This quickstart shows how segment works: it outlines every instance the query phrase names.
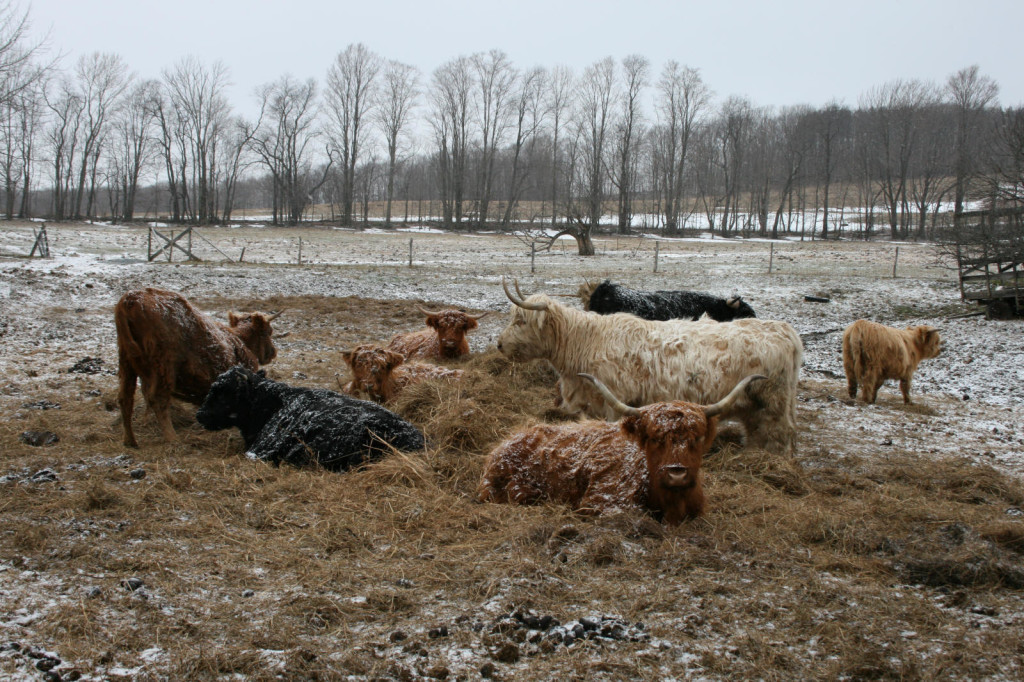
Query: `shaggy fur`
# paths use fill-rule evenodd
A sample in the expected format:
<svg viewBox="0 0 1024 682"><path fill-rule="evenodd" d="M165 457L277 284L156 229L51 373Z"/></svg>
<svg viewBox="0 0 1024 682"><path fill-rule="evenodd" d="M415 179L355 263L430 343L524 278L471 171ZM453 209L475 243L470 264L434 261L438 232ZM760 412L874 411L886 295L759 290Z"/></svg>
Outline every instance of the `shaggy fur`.
<svg viewBox="0 0 1024 682"><path fill-rule="evenodd" d="M898 379L905 404L911 404L910 389L912 377L921 360L937 357L942 349L942 341L938 332L934 327L924 325L903 329L898 329L861 319L848 326L842 336L843 363L848 385L849 397L856 398L858 386L861 385L861 398L868 403L875 403L878 390L887 379Z"/></svg>
<svg viewBox="0 0 1024 682"><path fill-rule="evenodd" d="M467 333L478 327L478 321L466 313L456 310L446 310L426 316L427 329L396 335L388 342L387 349L400 353L408 360L419 358L426 359L453 359L469 353Z"/></svg>
<svg viewBox="0 0 1024 682"><path fill-rule="evenodd" d="M342 388L347 393L354 396L365 394L374 401L384 403L392 401L403 391L410 386L425 380L433 379L460 380L464 371L450 369L420 362L406 363L404 356L396 352L368 344L364 344L342 354L354 378Z"/></svg>
<svg viewBox="0 0 1024 682"><path fill-rule="evenodd" d="M117 335L119 387L118 398L121 411L125 446L138 447L132 425L136 383L138 379L148 406L154 413L166 441L176 438L169 414L169 405L172 397L197 405L202 402L215 378L235 364L252 370L273 360L277 353L271 338L273 332L269 318L259 313L230 314L227 326L201 313L178 293L152 288L127 292L116 304L114 314Z"/></svg>
<svg viewBox="0 0 1024 682"><path fill-rule="evenodd" d="M722 402L710 408L681 401L654 404L632 411L618 424L594 421L560 425L539 425L523 430L496 447L487 458L477 493L479 501L531 504L544 500L566 503L576 510L593 513L629 508L649 510L670 524L701 515L705 504L701 471L702 459L716 435L718 415L727 413L753 382L763 380L764 376L754 376L735 386Z"/></svg>
<svg viewBox="0 0 1024 682"><path fill-rule="evenodd" d="M606 280L595 286L588 282L580 287L579 294L585 310L605 315L615 313L630 313L647 320L664 321L672 319L697 320L705 314L715 321L726 322L736 319L756 317L754 310L738 296L726 299L691 291L661 291L647 292L634 290Z"/></svg>
<svg viewBox="0 0 1024 682"><path fill-rule="evenodd" d="M387 453L389 446L406 452L424 448L423 436L415 427L381 406L326 390L293 387L273 381L242 367L234 367L217 378L197 414L197 421L210 431L236 427L240 429L248 455L275 464L286 462L298 466L316 464L330 470L343 470Z"/></svg>
<svg viewBox="0 0 1024 682"><path fill-rule="evenodd" d="M528 305L546 305L546 310L529 310L514 305L508 325L498 339L498 349L513 360L548 359L560 374L561 407L570 413L585 411L596 417L615 418L592 385L577 376L581 371L594 375L624 402L633 406L680 399L705 404L718 401L746 375L761 373L770 378L751 388L745 405L734 414L744 424L750 444L786 453L794 452L796 435L795 410L797 385L803 352L801 340L792 326L785 322L742 319L724 325L707 319L696 321L648 321L629 314L599 315L562 306L546 295L534 295L525 300Z"/></svg>

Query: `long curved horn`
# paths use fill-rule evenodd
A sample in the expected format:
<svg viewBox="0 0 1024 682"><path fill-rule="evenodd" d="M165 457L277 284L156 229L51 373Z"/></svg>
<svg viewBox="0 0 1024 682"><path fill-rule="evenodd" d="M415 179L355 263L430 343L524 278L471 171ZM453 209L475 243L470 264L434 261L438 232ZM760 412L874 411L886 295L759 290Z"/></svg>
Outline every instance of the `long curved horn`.
<svg viewBox="0 0 1024 682"><path fill-rule="evenodd" d="M502 285L507 297L517 306L529 310L535 310L539 311L547 309L547 304L542 302L534 303L528 303L523 300L520 292L520 296L513 295L509 289L505 277L502 277ZM518 284L516 280L516 287L518 291Z"/></svg>
<svg viewBox="0 0 1024 682"><path fill-rule="evenodd" d="M289 331L273 335L275 339L282 339L287 337L292 333Z"/></svg>
<svg viewBox="0 0 1024 682"><path fill-rule="evenodd" d="M282 310L272 314L266 318L268 322L274 320L281 315L284 311L285 310Z"/></svg>
<svg viewBox="0 0 1024 682"><path fill-rule="evenodd" d="M438 315L444 311L431 311L419 306L416 308L423 314L427 316ZM479 320L486 316L490 314L491 311L486 311L478 315L471 315L467 313L466 316L474 320Z"/></svg>
<svg viewBox="0 0 1024 682"><path fill-rule="evenodd" d="M711 405L703 406L706 417L711 418L719 415L731 408L741 395L753 381L764 380L768 378L763 375L750 375L743 379L734 387L730 393L719 401Z"/></svg>
<svg viewBox="0 0 1024 682"><path fill-rule="evenodd" d="M578 376L588 379L602 395L610 406L619 413L626 416L637 416L642 413L639 409L622 403L602 382L592 375L585 373L579 373Z"/></svg>

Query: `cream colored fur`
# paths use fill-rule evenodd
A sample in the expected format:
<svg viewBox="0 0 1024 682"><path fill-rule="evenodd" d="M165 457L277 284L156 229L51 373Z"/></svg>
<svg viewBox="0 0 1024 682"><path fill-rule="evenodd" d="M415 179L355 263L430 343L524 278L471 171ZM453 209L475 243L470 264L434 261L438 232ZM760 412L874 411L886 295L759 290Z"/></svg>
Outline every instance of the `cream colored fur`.
<svg viewBox="0 0 1024 682"><path fill-rule="evenodd" d="M547 311L531 311L513 305L510 322L499 338L498 348L513 360L548 359L559 373L563 409L609 419L617 417L593 386L576 375L582 372L594 375L625 403L636 406L679 399L706 405L722 399L741 379L751 374L764 374L770 378L750 388L749 396L733 410L733 416L744 423L750 443L790 454L795 449L795 414L796 390L802 358L802 342L789 323L748 318L720 324L711 320L652 322L627 314L599 315L563 306L544 294L526 298L527 303L546 303Z"/></svg>

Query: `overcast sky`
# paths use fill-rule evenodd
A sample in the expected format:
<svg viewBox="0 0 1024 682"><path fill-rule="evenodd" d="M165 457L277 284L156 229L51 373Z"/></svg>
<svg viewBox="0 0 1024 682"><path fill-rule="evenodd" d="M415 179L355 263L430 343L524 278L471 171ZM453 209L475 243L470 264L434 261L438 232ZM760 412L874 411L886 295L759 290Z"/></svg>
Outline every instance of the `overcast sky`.
<svg viewBox="0 0 1024 682"><path fill-rule="evenodd" d="M271 0L21 0L20 7L29 9L33 35L48 34L51 50L64 55L62 65L69 70L79 56L96 51L118 53L141 77L155 77L188 54L210 64L220 59L229 69L233 86L229 97L240 114L254 111L254 89L287 73L323 83L328 66L348 44L361 42L382 56L416 65L428 77L437 66L452 58L494 48L505 51L517 67L568 65L578 72L601 58L640 54L651 60L654 79L669 59L698 69L719 100L731 95L747 96L754 105L824 104L832 98L854 107L864 91L896 78L944 81L952 73L973 63L999 83L1002 105L1024 105L1024 0L777 0L770 2L663 0L359 0Z"/></svg>

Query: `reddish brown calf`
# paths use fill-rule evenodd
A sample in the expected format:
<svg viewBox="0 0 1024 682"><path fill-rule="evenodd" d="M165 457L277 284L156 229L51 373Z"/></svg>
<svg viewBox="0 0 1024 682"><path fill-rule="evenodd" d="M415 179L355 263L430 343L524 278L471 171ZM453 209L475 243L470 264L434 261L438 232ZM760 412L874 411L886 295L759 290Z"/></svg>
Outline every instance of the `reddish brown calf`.
<svg viewBox="0 0 1024 682"><path fill-rule="evenodd" d="M420 358L425 359L453 359L469 353L469 346L466 336L468 332L478 327L478 321L489 313L474 316L454 309L434 312L419 308L426 316L427 329L397 335L388 342L387 349L400 353L408 360Z"/></svg>
<svg viewBox="0 0 1024 682"><path fill-rule="evenodd" d="M420 362L406 363L403 355L394 351L368 344L364 344L342 354L352 373L353 379L343 387L343 391L353 396L364 394L374 401L383 403L390 402L411 385L430 379L459 380L464 372Z"/></svg>
<svg viewBox="0 0 1024 682"><path fill-rule="evenodd" d="M132 426L132 418L136 380L140 382L147 405L153 410L165 440L172 441L175 436L168 409L172 397L197 405L201 404L216 377L233 366L240 365L252 370L273 360L276 355L270 322L281 313L268 316L258 313L230 314L226 325L203 314L179 293L152 288L127 292L117 303L114 310L119 360L119 398L124 432L124 445L138 447Z"/></svg>
<svg viewBox="0 0 1024 682"><path fill-rule="evenodd" d="M529 504L547 500L569 504L574 510L596 514L618 509L636 508L649 510L673 525L701 514L705 505L701 471L702 459L715 437L718 417L727 414L752 381L766 378L760 375L747 376L722 400L709 407L678 401L635 408L624 405L599 381L587 374L579 375L590 380L613 408L625 416L619 424L591 421L559 425L539 425L520 432L495 448L487 459L477 493L480 501Z"/></svg>

